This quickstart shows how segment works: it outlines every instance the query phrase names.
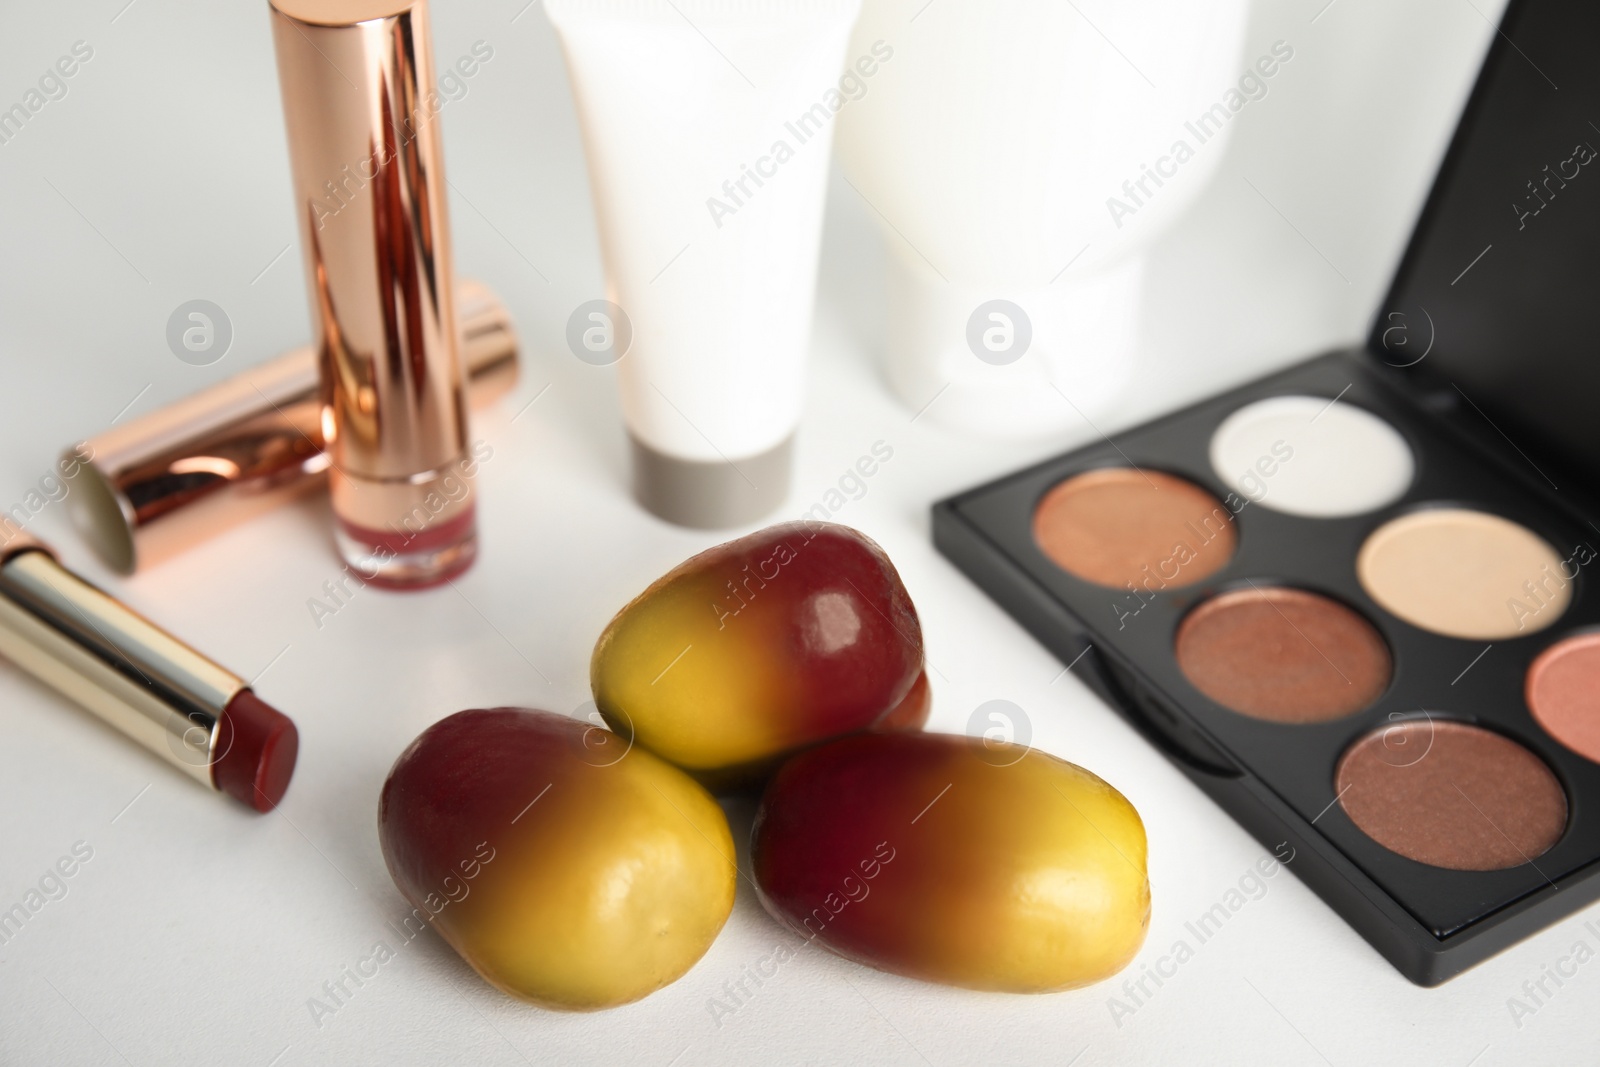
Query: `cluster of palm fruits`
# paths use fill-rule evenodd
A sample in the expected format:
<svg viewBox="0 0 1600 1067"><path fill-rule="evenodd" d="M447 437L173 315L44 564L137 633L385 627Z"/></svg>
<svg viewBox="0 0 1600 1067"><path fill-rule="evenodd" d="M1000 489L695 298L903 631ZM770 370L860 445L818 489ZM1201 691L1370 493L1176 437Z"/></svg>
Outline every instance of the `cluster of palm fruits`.
<svg viewBox="0 0 1600 1067"><path fill-rule="evenodd" d="M754 885L767 912L813 944L882 970L972 988L1040 993L1086 984L1120 971L1142 944L1150 913L1144 829L1135 810L1114 788L1078 767L1022 747L997 759L993 742L922 732L931 708L919 616L895 568L880 547L853 528L789 522L708 550L673 569L620 611L599 637L590 667L594 701L610 730L551 712L509 708L463 711L432 725L401 754L382 789L378 825L385 859L400 891L486 980L510 994L550 1007L584 1010L626 1004L677 980L702 957L730 914L739 873L728 822L712 793L763 789L751 847Z"/></svg>

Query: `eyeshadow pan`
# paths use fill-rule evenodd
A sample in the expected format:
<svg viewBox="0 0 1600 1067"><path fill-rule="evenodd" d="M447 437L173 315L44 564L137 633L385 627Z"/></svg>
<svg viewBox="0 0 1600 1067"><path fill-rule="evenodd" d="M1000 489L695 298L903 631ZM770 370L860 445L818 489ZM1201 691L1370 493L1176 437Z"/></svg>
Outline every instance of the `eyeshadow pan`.
<svg viewBox="0 0 1600 1067"><path fill-rule="evenodd" d="M1563 787L1543 761L1519 743L1478 726L1435 719L1412 719L1374 730L1355 742L1339 760L1335 783L1340 805L1359 828L1385 848L1418 862L1452 870L1473 871L1501 870L1532 862L1558 842L1566 827L1568 808Z"/></svg>
<svg viewBox="0 0 1600 1067"><path fill-rule="evenodd" d="M1566 639L1545 650L1530 667L1525 684L1526 701L1534 717L1547 732L1563 745L1589 760L1600 762L1600 633L1587 633Z"/></svg>
<svg viewBox="0 0 1600 1067"><path fill-rule="evenodd" d="M1217 476L1245 498L1262 507L1288 514L1311 517L1341 517L1373 511L1399 500L1413 481L1414 463L1411 449L1399 432L1382 419L1345 401L1313 396L1279 396L1246 405L1225 419L1212 434L1209 457Z"/></svg>
<svg viewBox="0 0 1600 1067"><path fill-rule="evenodd" d="M1231 560L1238 542L1232 514L1214 495L1186 480L1157 471L1128 468L1103 468L1079 474L1052 487L1039 502L1032 520L1034 542L1052 562L1074 576L1096 584L1121 589L1133 585L1151 591L1192 584L1217 572Z"/></svg>
<svg viewBox="0 0 1600 1067"><path fill-rule="evenodd" d="M1174 651L1182 672L1197 689L1224 707L1253 718L1292 724L1320 722L1344 717L1372 704L1387 687L1393 671L1389 648L1372 625L1353 610L1325 596L1294 588L1253 586L1224 593L1197 606L1179 625Z"/></svg>
<svg viewBox="0 0 1600 1067"><path fill-rule="evenodd" d="M1385 523L1368 538L1358 554L1356 569L1363 589L1387 611L1421 629L1446 636L1478 640L1501 640L1541 630L1558 621L1571 602L1571 579L1565 562L1547 542L1518 523L1484 512L1457 508L1437 508L1415 512Z"/></svg>

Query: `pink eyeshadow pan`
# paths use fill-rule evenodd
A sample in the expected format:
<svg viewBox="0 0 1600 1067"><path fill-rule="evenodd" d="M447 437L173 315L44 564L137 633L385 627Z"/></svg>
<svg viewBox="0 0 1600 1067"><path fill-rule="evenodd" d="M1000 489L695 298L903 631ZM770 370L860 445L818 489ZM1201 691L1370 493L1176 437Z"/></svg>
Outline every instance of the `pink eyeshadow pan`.
<svg viewBox="0 0 1600 1067"><path fill-rule="evenodd" d="M1592 761L1600 762L1600 633L1588 633L1566 639L1548 648L1531 665L1526 678L1525 697L1533 716L1552 737L1574 752Z"/></svg>

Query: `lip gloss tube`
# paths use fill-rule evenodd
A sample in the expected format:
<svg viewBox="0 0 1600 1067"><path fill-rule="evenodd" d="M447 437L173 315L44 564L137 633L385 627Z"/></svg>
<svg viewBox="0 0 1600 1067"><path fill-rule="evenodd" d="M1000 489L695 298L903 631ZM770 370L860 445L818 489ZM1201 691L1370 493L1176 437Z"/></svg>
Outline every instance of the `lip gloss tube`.
<svg viewBox="0 0 1600 1067"><path fill-rule="evenodd" d="M68 509L76 528L106 565L124 575L155 564L316 487L325 487L329 458L324 450L317 355L303 346L86 440L63 453L60 468L69 486ZM462 278L456 286L469 405L478 410L507 393L518 375L517 339L507 310L485 285ZM13 524L0 514L0 535Z"/></svg>
<svg viewBox="0 0 1600 1067"><path fill-rule="evenodd" d="M89 709L95 715L207 787L225 793L260 812L272 811L287 790L298 752L298 734L292 721L257 697L244 680L216 664L61 565L46 546L22 533L0 545L0 655Z"/></svg>
<svg viewBox="0 0 1600 1067"><path fill-rule="evenodd" d="M330 463L330 487L337 545L344 560L381 587L417 588L445 581L469 567L476 554L475 497L459 356L443 164L427 0L272 0L272 21L321 381L321 421Z"/></svg>

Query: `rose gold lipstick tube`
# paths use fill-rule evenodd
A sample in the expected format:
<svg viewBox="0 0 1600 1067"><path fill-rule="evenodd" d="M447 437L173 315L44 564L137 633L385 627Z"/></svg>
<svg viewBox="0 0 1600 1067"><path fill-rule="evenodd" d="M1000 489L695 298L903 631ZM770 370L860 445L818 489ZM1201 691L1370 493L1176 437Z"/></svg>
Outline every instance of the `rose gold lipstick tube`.
<svg viewBox="0 0 1600 1067"><path fill-rule="evenodd" d="M445 182L427 0L272 0L272 18L295 193L321 376L321 416L330 462L330 486L338 546L346 561L375 584L414 588L446 580L469 566L476 553L475 500L456 328Z"/></svg>
<svg viewBox="0 0 1600 1067"><path fill-rule="evenodd" d="M65 452L59 465L68 483L68 509L78 530L107 565L123 574L151 566L311 489L325 486L328 458L324 451L316 354L308 347L294 350L201 391L86 440ZM469 403L479 409L504 395L517 380L517 338L507 310L486 286L463 278L456 286Z"/></svg>

